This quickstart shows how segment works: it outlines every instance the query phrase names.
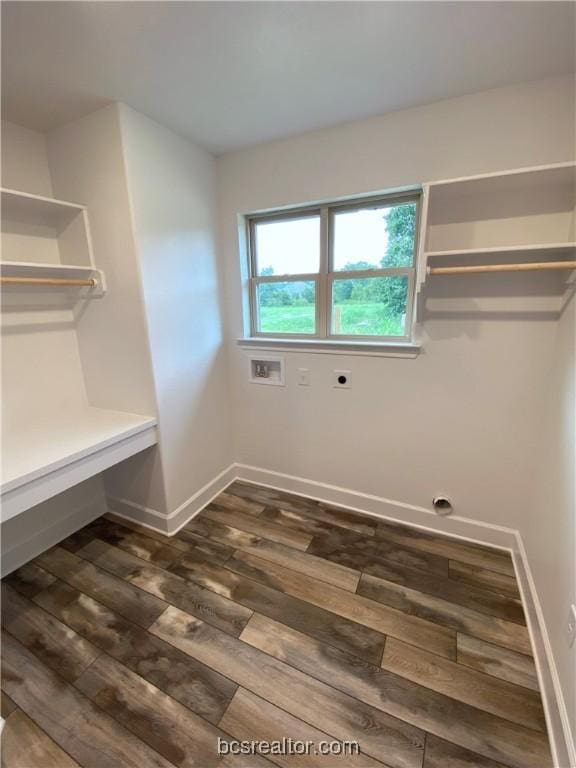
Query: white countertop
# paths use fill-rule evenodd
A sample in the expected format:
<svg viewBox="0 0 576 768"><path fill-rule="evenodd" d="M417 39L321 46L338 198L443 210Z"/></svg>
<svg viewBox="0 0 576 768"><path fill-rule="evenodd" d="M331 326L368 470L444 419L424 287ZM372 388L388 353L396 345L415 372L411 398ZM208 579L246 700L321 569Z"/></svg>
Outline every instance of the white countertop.
<svg viewBox="0 0 576 768"><path fill-rule="evenodd" d="M64 412L45 415L17 428L5 424L2 437L2 478L1 493L6 493L91 455L156 426L156 419L152 417L89 407Z"/></svg>

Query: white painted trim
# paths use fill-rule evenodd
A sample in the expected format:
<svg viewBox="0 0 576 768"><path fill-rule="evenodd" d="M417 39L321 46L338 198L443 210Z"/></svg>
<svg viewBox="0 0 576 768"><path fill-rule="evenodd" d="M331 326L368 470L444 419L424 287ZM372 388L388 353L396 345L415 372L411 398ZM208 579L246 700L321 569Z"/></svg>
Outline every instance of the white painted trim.
<svg viewBox="0 0 576 768"><path fill-rule="evenodd" d="M269 351L291 351L320 354L336 354L367 356L372 357L398 357L411 359L416 357L420 350L420 345L412 342L361 342L339 341L327 339L308 339L261 337L244 337L237 339L238 347L250 350L258 349L264 352Z"/></svg>
<svg viewBox="0 0 576 768"><path fill-rule="evenodd" d="M205 485L185 502L168 516L169 524L168 523L169 535L173 535L178 532L181 528L204 509L209 503L235 480L237 476L236 465L233 463Z"/></svg>
<svg viewBox="0 0 576 768"><path fill-rule="evenodd" d="M426 259L441 257L463 256L464 257L490 255L513 255L533 254L540 255L542 252L547 253L553 251L558 255L563 251L570 252L576 249L576 242L559 242L555 243L502 246L492 246L481 248L467 248L432 251L426 251L424 255Z"/></svg>
<svg viewBox="0 0 576 768"><path fill-rule="evenodd" d="M437 533L474 543L478 543L511 551L515 545L516 530L468 519L456 515L439 516L431 510L418 506L303 478L247 465L237 464L237 477L241 480L306 497L345 508L369 516L401 523L433 533Z"/></svg>
<svg viewBox="0 0 576 768"><path fill-rule="evenodd" d="M173 535L196 515L236 479L331 504L365 515L403 524L432 533L437 533L468 542L483 544L512 552L515 548L517 532L513 529L463 518L455 515L439 516L431 510L414 505L286 474L242 464L231 464L176 509L166 515L154 509L120 497L107 496L109 512L167 535Z"/></svg>
<svg viewBox="0 0 576 768"><path fill-rule="evenodd" d="M175 534L236 479L236 464L231 464L207 483L176 509L165 515L158 511L124 498L107 496L109 511L118 516L132 521L149 528L170 536Z"/></svg>
<svg viewBox="0 0 576 768"><path fill-rule="evenodd" d="M106 498L109 511L118 517L127 519L145 527L159 532L168 535L167 520L167 515L156 510L125 498L108 495Z"/></svg>
<svg viewBox="0 0 576 768"><path fill-rule="evenodd" d="M576 161L571 160L562 162L535 166L531 166L516 168L469 176L428 181L427 184L431 187L465 183L475 181L487 180L516 175L576 168Z"/></svg>
<svg viewBox="0 0 576 768"><path fill-rule="evenodd" d="M106 506L104 496L99 495L90 498L89 502L54 524L34 533L31 537L8 550L2 552L1 575L3 577L81 528L87 525L98 517L106 513Z"/></svg>
<svg viewBox="0 0 576 768"><path fill-rule="evenodd" d="M535 583L521 535L516 532L516 547L513 553L513 558L522 600L525 609L528 629L529 630L550 741L552 749L553 765L557 768L576 768L576 747L553 653L541 605Z"/></svg>

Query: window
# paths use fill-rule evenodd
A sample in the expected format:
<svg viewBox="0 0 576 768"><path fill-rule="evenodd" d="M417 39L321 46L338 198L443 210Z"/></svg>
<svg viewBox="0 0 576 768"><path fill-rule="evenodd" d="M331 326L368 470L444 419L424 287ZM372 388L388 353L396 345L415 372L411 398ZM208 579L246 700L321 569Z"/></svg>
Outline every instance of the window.
<svg viewBox="0 0 576 768"><path fill-rule="evenodd" d="M342 340L406 340L410 335L415 276L415 256L420 194L413 193L375 198L352 203L338 203L272 214L256 215L248 218L248 238L250 254L250 292L252 336Z"/></svg>

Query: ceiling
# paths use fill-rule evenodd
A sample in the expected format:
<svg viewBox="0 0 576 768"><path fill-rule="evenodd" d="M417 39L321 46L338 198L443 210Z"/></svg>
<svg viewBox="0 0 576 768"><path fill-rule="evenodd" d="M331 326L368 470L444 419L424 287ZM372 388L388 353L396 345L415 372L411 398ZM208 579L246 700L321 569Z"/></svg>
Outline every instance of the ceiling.
<svg viewBox="0 0 576 768"><path fill-rule="evenodd" d="M113 100L123 101L217 154L344 122L503 85L559 75L575 70L575 3L556 2L135 2L3 2L2 7L2 79L5 118L41 132L83 115Z"/></svg>

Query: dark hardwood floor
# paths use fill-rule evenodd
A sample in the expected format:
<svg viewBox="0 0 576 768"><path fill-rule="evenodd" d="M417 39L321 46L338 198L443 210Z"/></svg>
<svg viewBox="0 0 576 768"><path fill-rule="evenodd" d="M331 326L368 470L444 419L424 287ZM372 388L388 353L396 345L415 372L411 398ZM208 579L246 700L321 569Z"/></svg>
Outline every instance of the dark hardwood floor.
<svg viewBox="0 0 576 768"><path fill-rule="evenodd" d="M114 768L248 766L375 768L546 768L552 765L543 711L528 634L511 559L506 553L390 524L296 496L237 481L173 538L106 516L89 525L7 577L2 584L2 716L7 718L1 748L4 768ZM357 741L358 755L217 756L218 740L276 741L284 738L314 743Z"/></svg>

